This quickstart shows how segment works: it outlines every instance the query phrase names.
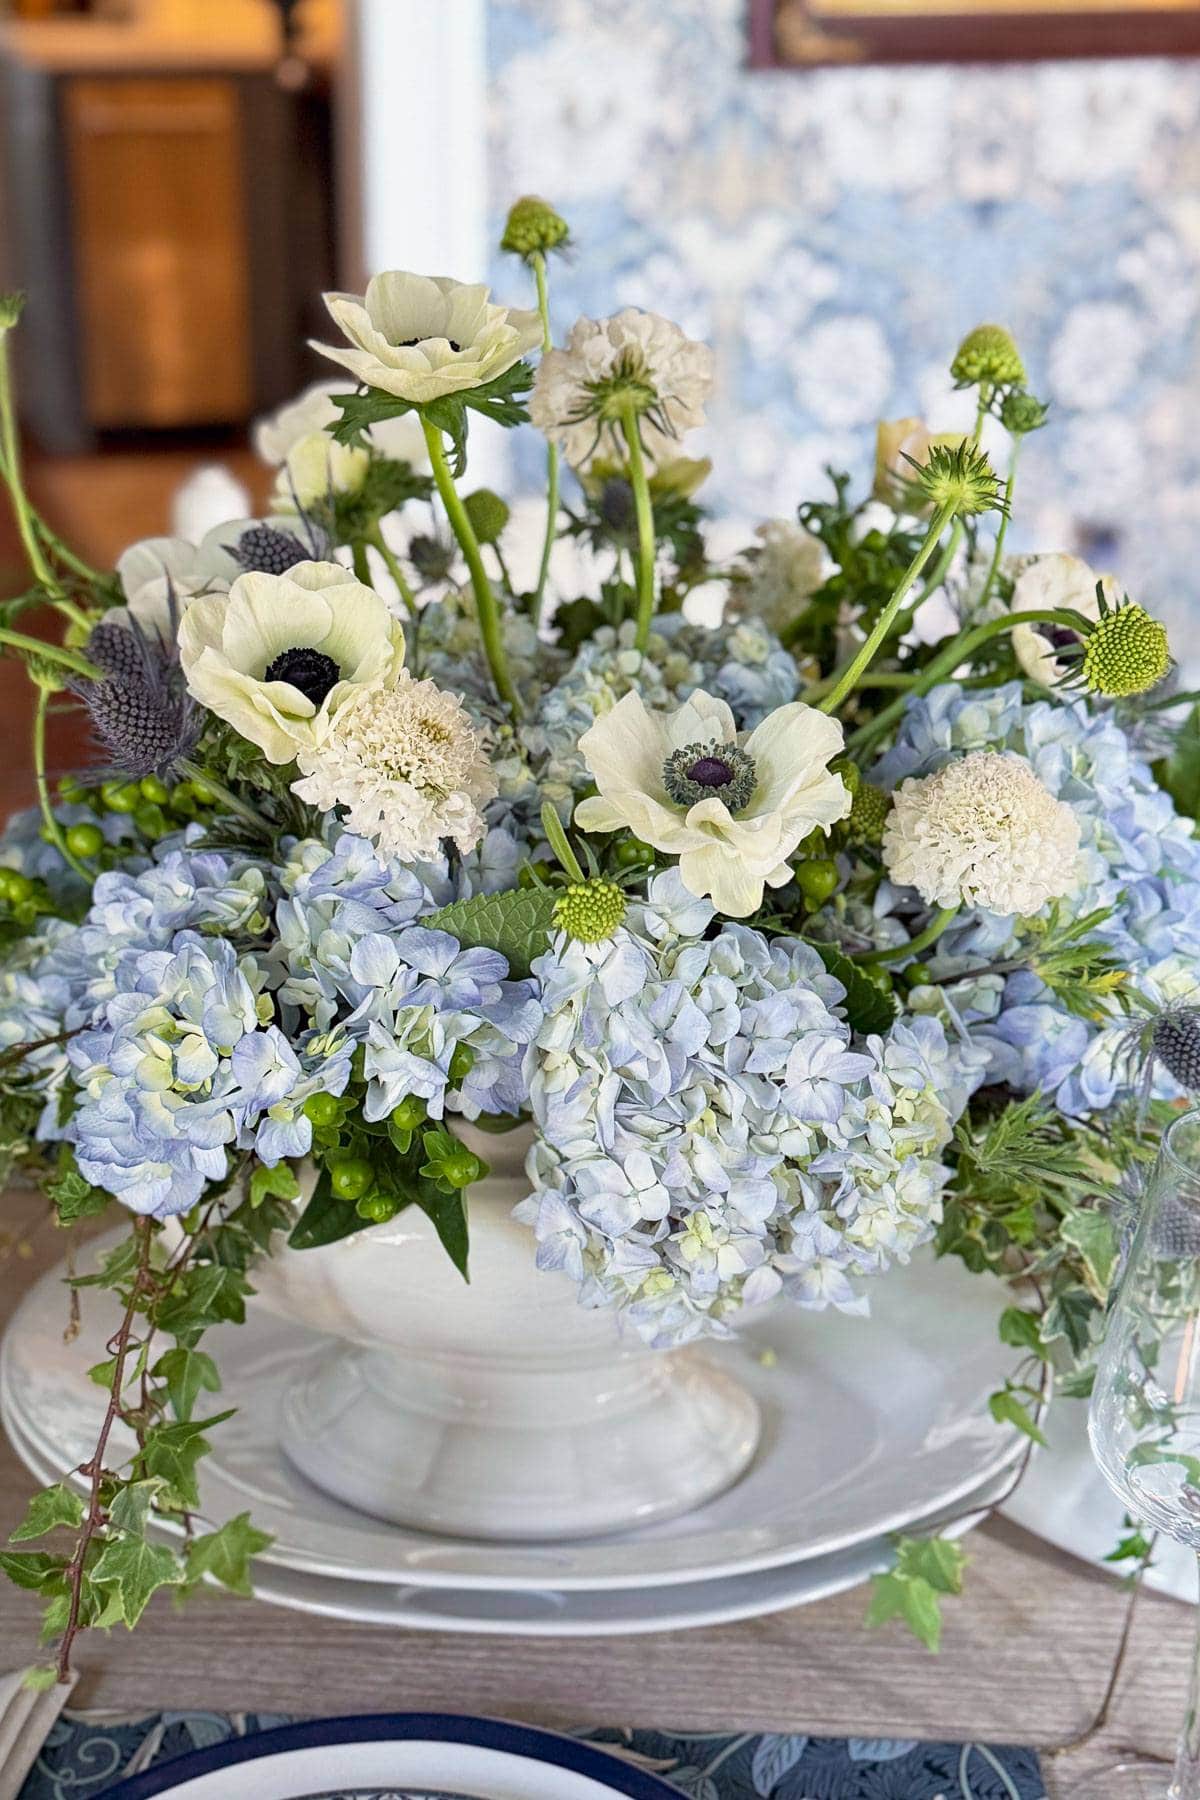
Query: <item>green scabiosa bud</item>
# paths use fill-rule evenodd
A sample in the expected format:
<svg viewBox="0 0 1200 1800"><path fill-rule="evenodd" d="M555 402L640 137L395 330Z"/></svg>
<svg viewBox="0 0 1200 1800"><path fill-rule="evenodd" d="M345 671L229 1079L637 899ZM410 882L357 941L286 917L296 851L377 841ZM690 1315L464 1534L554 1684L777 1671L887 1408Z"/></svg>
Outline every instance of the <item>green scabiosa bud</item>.
<svg viewBox="0 0 1200 1800"><path fill-rule="evenodd" d="M580 882L572 883L557 900L554 910L556 926L581 943L595 943L611 937L623 921L627 904L624 894L616 884L603 878L593 878Z"/></svg>
<svg viewBox="0 0 1200 1800"><path fill-rule="evenodd" d="M510 509L507 503L491 490L482 488L465 497L463 505L480 544L495 544L502 534L509 521Z"/></svg>
<svg viewBox="0 0 1200 1800"><path fill-rule="evenodd" d="M527 259L537 253L545 254L565 246L569 237L569 228L566 221L544 200L537 196L529 195L517 200L510 209L501 241L501 249Z"/></svg>
<svg viewBox="0 0 1200 1800"><path fill-rule="evenodd" d="M1046 423L1049 412L1049 404L1040 400L1036 396L1024 389L1015 389L1006 394L1000 408L999 416L1002 424L1012 437L1021 437L1041 429Z"/></svg>
<svg viewBox="0 0 1200 1800"><path fill-rule="evenodd" d="M846 835L851 842L863 845L879 845L882 840L883 828L891 803L889 795L875 785L864 781L855 790L850 812L846 820Z"/></svg>
<svg viewBox="0 0 1200 1800"><path fill-rule="evenodd" d="M937 444L932 445L924 464L907 457L915 471L914 483L937 510L949 506L958 515L974 515L992 510L1005 511L1005 505L999 480L986 455L967 440L955 445Z"/></svg>
<svg viewBox="0 0 1200 1800"><path fill-rule="evenodd" d="M1089 692L1112 698L1125 698L1142 693L1156 685L1169 671L1171 664L1166 628L1139 605L1128 603L1116 608L1107 608L1085 639L1082 663L1083 682Z"/></svg>
<svg viewBox="0 0 1200 1800"><path fill-rule="evenodd" d="M995 387L1023 384L1027 376L1021 356L1011 335L1004 327L987 323L976 328L963 339L951 364L951 373L957 385L963 387L985 384Z"/></svg>

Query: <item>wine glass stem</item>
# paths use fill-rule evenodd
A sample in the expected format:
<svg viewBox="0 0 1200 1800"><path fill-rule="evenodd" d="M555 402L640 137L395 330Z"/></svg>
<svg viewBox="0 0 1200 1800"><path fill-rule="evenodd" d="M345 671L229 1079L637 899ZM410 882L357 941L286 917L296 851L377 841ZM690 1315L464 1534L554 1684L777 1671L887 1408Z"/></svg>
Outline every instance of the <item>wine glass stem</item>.
<svg viewBox="0 0 1200 1800"><path fill-rule="evenodd" d="M1168 1794L1168 1800L1200 1800L1200 1612L1197 1616L1197 1633L1193 1656L1188 1705L1184 1728L1180 1739L1174 1775Z"/></svg>

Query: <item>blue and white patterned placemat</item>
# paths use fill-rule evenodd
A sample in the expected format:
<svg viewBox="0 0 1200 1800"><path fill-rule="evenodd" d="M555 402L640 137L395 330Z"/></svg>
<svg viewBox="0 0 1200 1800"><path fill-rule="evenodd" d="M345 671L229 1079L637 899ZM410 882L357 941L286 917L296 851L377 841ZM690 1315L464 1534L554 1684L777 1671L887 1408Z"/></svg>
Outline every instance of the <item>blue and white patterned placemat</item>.
<svg viewBox="0 0 1200 1800"><path fill-rule="evenodd" d="M678 1788L690 1800L1045 1800L1045 1789L1035 1752L1003 1746L937 1744L875 1739L824 1739L778 1734L698 1735L607 1729L576 1734L626 1757ZM187 1752L288 1722L283 1716L262 1714L228 1715L192 1711L151 1713L124 1720L98 1722L64 1713L51 1735L18 1800L100 1800L110 1786L125 1777Z"/></svg>

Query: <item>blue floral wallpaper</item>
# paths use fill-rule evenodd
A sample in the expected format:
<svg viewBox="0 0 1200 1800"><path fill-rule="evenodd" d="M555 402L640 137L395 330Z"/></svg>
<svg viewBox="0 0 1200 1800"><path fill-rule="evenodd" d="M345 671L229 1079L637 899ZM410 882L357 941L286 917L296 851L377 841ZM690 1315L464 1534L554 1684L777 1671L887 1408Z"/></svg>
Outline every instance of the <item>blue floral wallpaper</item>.
<svg viewBox="0 0 1200 1800"><path fill-rule="evenodd" d="M1018 334L1036 390L1053 401L1053 425L1028 445L1017 506L1016 547L1075 549L1119 573L1132 593L1180 625L1189 614L1200 530L1200 345L1196 336L1200 253L1200 64L1157 60L764 74L745 71L743 0L489 0L491 202L497 230L510 197L541 191L569 217L579 250L554 272L553 308L560 331L578 314L640 303L666 313L716 346L720 382L705 446L717 464L710 494L741 519L789 513L830 462L866 472L876 417L924 411L938 429L966 420L944 370L960 335L985 317L1005 322ZM492 279L507 297L521 289L521 271L499 257ZM531 445L525 469L534 482L539 462Z"/></svg>

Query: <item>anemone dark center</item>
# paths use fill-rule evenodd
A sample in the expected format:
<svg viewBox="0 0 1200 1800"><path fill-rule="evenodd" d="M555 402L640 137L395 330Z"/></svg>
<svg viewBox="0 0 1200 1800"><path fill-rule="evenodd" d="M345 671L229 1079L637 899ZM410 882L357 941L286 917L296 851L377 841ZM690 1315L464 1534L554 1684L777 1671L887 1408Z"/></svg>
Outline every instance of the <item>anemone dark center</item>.
<svg viewBox="0 0 1200 1800"><path fill-rule="evenodd" d="M733 771L727 762L716 756L706 756L698 759L685 772L689 779L704 787L715 788L728 786L733 777Z"/></svg>
<svg viewBox="0 0 1200 1800"><path fill-rule="evenodd" d="M267 667L263 678L268 681L283 681L298 689L315 706L319 706L341 678L340 666L326 653L310 647L292 647L281 652Z"/></svg>
<svg viewBox="0 0 1200 1800"><path fill-rule="evenodd" d="M406 340L400 340L395 347L418 347L421 343L431 341L427 338L418 338L414 337ZM459 353L462 347L456 340L446 339L452 352Z"/></svg>
<svg viewBox="0 0 1200 1800"><path fill-rule="evenodd" d="M747 751L732 743L693 743L672 752L665 760L662 773L663 784L668 798L678 805L689 808L703 801L720 800L732 815L750 804L758 783L755 761Z"/></svg>
<svg viewBox="0 0 1200 1800"><path fill-rule="evenodd" d="M1057 651L1069 648L1079 643L1079 634L1065 626L1051 624L1040 628L1052 648Z"/></svg>

